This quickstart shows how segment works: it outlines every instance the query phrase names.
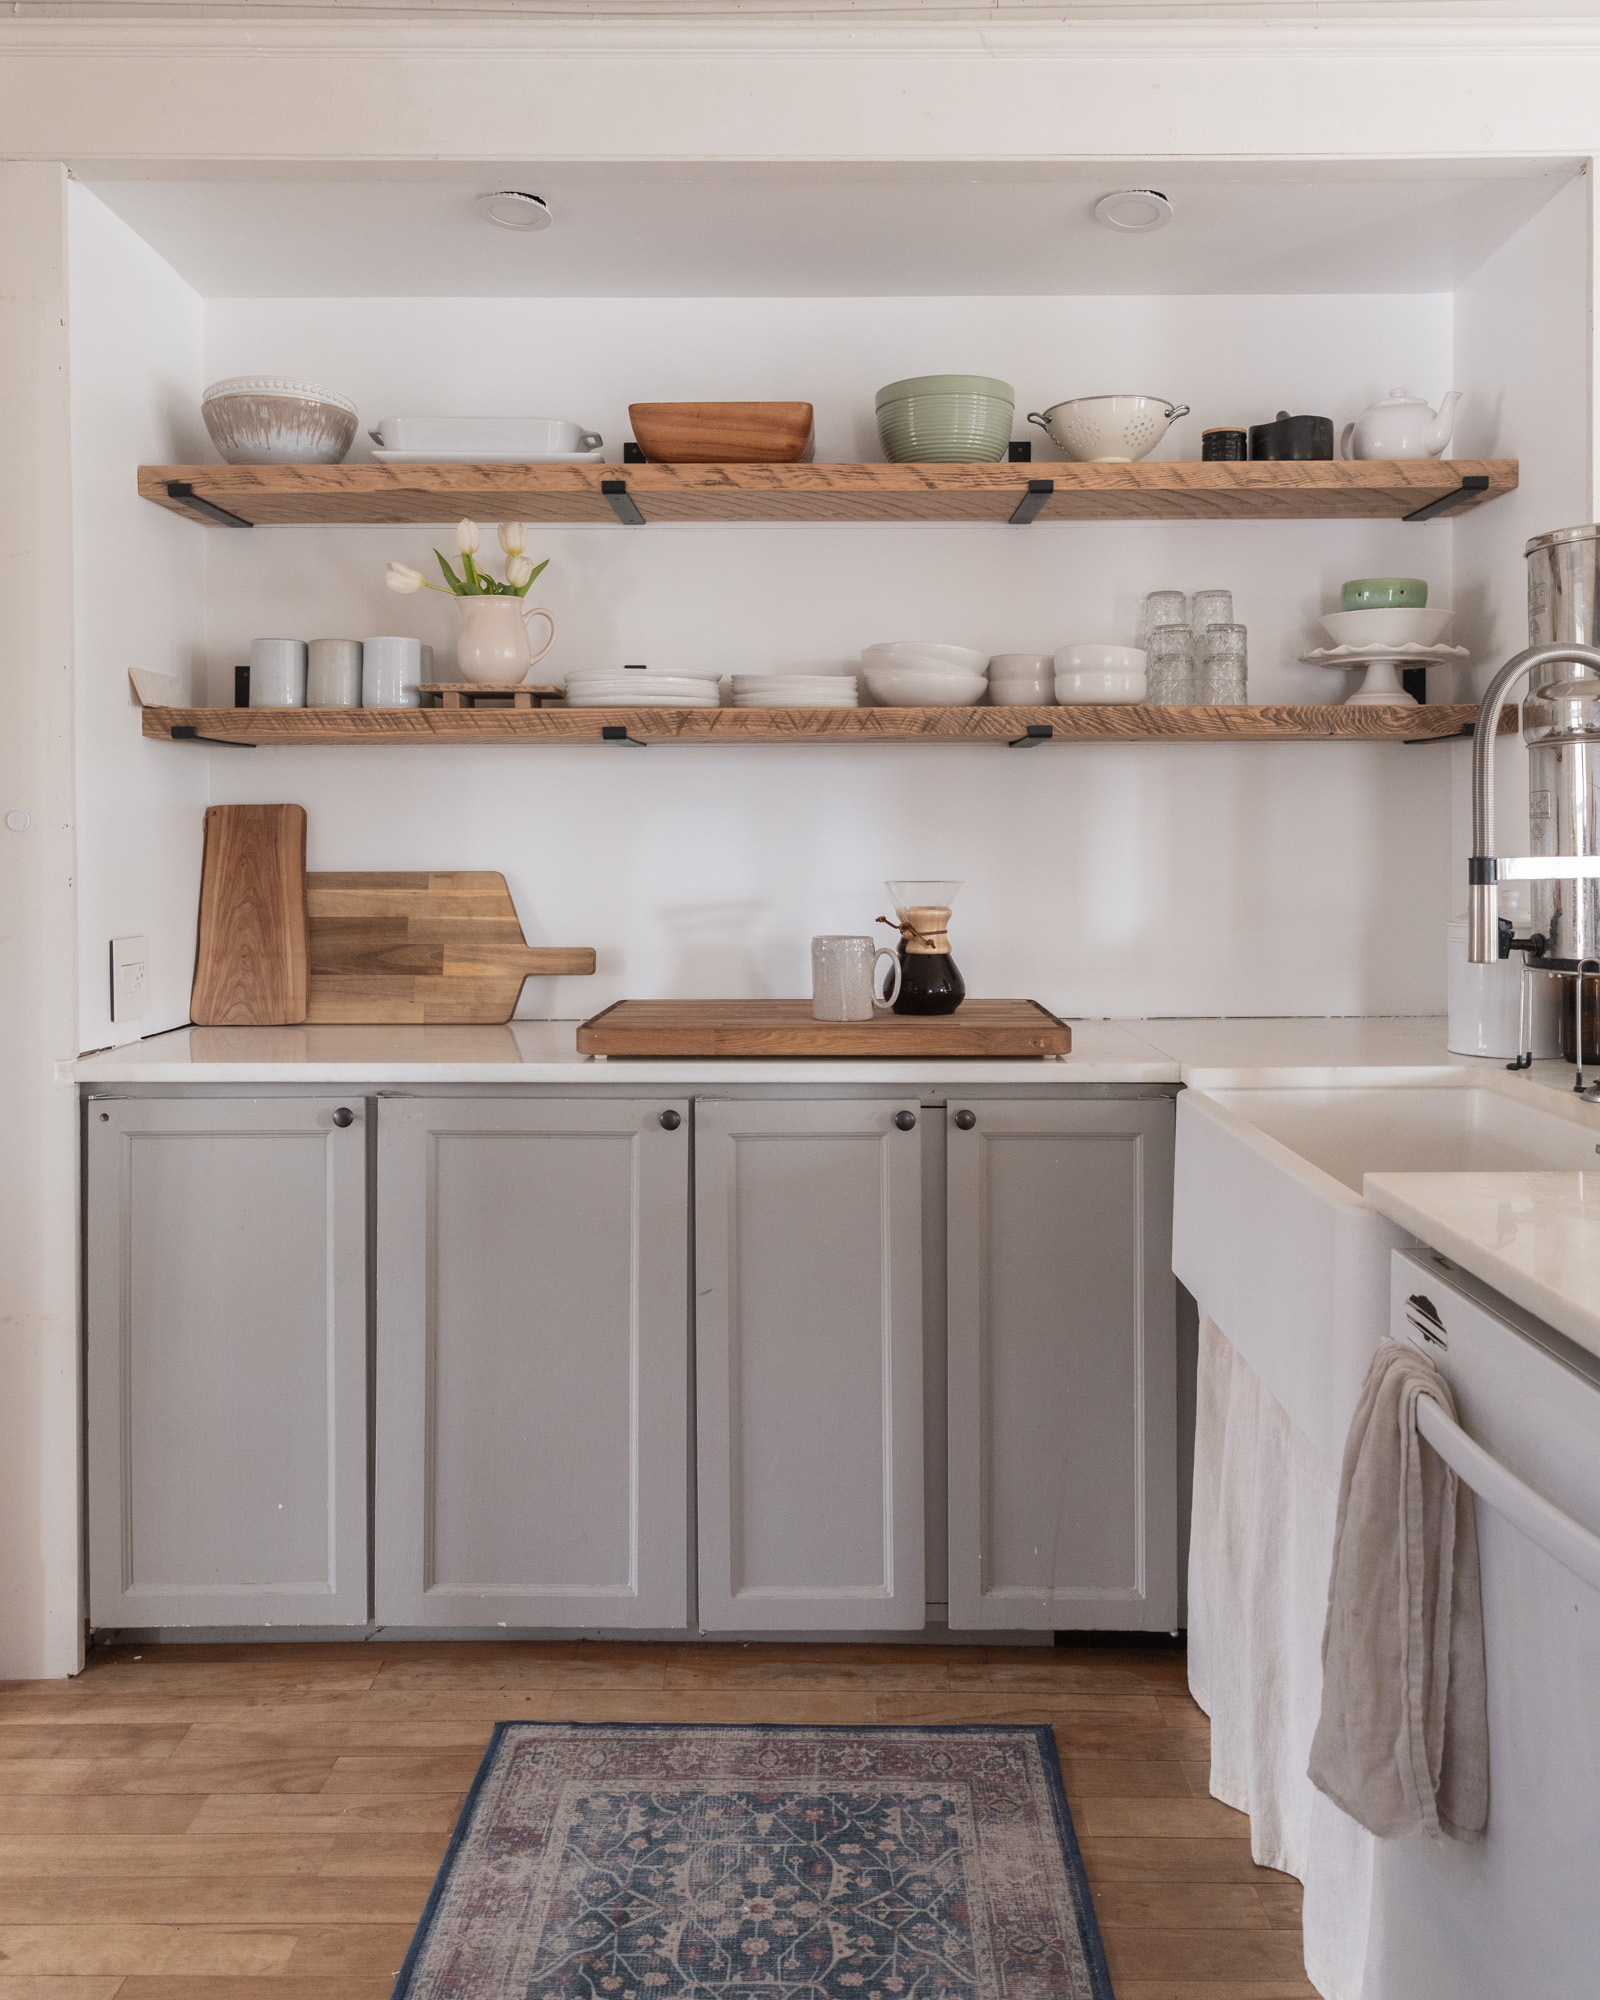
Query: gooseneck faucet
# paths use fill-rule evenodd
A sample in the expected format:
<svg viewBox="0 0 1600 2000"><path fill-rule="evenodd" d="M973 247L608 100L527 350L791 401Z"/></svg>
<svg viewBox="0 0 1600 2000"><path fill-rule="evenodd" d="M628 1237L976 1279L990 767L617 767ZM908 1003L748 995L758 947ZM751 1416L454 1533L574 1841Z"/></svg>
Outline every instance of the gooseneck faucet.
<svg viewBox="0 0 1600 2000"><path fill-rule="evenodd" d="M1501 715L1509 690L1524 675L1557 665L1577 666L1600 680L1600 650L1575 644L1555 644L1528 648L1510 659L1493 677L1481 703L1474 736L1472 802L1473 850L1468 863L1468 961L1477 964L1491 964L1501 956L1496 883L1509 880L1574 880L1600 876L1600 854L1498 857L1494 853L1493 755Z"/></svg>

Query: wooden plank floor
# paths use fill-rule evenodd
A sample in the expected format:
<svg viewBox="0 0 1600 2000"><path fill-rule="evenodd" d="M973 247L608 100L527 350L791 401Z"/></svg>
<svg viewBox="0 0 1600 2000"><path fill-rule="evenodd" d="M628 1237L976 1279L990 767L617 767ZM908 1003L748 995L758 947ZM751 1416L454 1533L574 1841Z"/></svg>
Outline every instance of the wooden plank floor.
<svg viewBox="0 0 1600 2000"><path fill-rule="evenodd" d="M100 1652L76 1681L0 1684L0 2000L386 2000L492 1722L503 1719L832 1723L1007 1721L1053 1724L1119 2000L1315 2000L1301 1968L1298 1884L1251 1863L1246 1820L1207 1796L1208 1725L1187 1691L1177 1649L437 1643L135 1647Z"/></svg>

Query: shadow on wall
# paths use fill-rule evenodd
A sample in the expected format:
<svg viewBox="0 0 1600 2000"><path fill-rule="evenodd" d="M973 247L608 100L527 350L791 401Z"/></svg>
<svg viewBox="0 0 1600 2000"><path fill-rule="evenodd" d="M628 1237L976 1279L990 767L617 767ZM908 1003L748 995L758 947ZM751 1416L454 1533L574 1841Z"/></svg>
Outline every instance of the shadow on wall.
<svg viewBox="0 0 1600 2000"><path fill-rule="evenodd" d="M757 958L755 931L768 906L765 902L743 901L666 907L659 920L668 937L672 956L660 989L665 997L697 997L738 994L753 997L771 997L766 965Z"/></svg>

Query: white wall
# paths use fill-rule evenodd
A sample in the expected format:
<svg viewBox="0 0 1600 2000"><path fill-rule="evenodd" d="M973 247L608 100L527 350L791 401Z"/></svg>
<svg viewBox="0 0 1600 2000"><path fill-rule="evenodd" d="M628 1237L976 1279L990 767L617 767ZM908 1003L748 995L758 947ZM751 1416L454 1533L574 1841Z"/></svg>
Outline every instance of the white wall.
<svg viewBox="0 0 1600 2000"><path fill-rule="evenodd" d="M0 1680L72 1672L79 1662L79 1465L76 1211L77 1123L75 1091L55 1067L75 1053L72 605L73 562L69 444L65 174L58 166L0 164L0 538L0 679L6 724L0 732L0 820L27 815L19 829L0 823L0 1262Z"/></svg>
<svg viewBox="0 0 1600 2000"><path fill-rule="evenodd" d="M955 935L973 989L1030 993L1077 1014L1427 1012L1443 1004L1438 970L1396 943L1444 917L1449 756L1400 746L1195 745L1005 751L941 748L335 751L211 753L216 799L295 799L309 810L313 867L501 867L532 939L597 945L599 978L529 986L522 1012L570 1017L629 992L802 993L812 932L871 926L888 874L957 875L969 882ZM819 458L876 456L872 391L903 374L962 367L1013 381L1019 414L1073 394L1136 387L1193 403L1160 453L1196 457L1201 423L1259 420L1282 406L1348 418L1399 379L1440 394L1451 376L1451 300L1421 297L780 301L213 301L207 306L206 373L297 372L354 396L367 422L389 413L503 410L571 416L602 431L618 457L630 398L806 396L817 404ZM1449 596L1451 527L1340 523L538 530L534 547L554 559L536 592L560 621L551 669L635 660L725 672L852 655L873 639L921 634L1000 651L1102 636L1131 642L1144 589L1229 584L1250 631L1254 700L1331 700L1350 682L1296 663L1346 576L1405 570ZM427 563L448 529L207 530L212 699L223 702L251 636L415 631L447 653L455 610L443 597L395 599L381 587L387 557Z"/></svg>
<svg viewBox="0 0 1600 2000"><path fill-rule="evenodd" d="M75 182L68 188L73 505L76 549L75 620L79 854L80 1043L84 1050L126 1041L188 1021L207 772L204 751L144 740L127 669L146 668L197 681L205 611L204 570L210 540L201 528L138 499L132 473L140 462L179 463L212 456L197 406L203 382L203 303L150 248L94 196ZM113 1023L109 995L109 941L134 934L150 938L152 989L147 1017Z"/></svg>

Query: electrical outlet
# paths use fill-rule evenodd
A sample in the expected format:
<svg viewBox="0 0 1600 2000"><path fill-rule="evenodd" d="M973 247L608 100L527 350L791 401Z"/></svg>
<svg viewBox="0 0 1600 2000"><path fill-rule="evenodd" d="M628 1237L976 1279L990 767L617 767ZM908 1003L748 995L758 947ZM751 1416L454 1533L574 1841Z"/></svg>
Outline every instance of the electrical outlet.
<svg viewBox="0 0 1600 2000"><path fill-rule="evenodd" d="M114 1022L145 1017L149 1011L150 979L150 944L145 936L111 940L111 1011Z"/></svg>

